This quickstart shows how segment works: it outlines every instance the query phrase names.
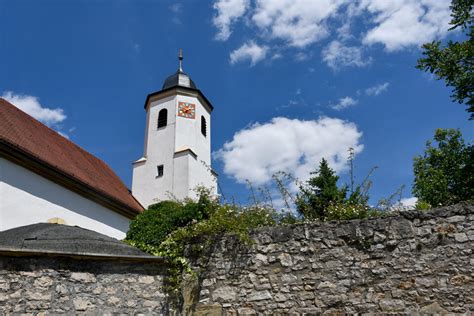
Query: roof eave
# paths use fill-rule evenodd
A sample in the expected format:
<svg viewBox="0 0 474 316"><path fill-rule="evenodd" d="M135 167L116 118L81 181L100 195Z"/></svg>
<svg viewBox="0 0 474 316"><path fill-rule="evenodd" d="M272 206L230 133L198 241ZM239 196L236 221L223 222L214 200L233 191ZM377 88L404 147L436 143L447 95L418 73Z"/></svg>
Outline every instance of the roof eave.
<svg viewBox="0 0 474 316"><path fill-rule="evenodd" d="M148 94L145 102L144 107L146 109L148 105L150 98L158 96L161 94L165 93L174 89L181 89L187 91L198 93L198 94L206 103L209 107L211 112L212 112L214 108L212 104L211 103L202 92L198 89L191 88L182 86L175 86L168 88L164 89Z"/></svg>
<svg viewBox="0 0 474 316"><path fill-rule="evenodd" d="M144 210L143 206L137 202L142 208L134 208L125 204L104 192L100 191L85 183L65 173L58 168L39 159L30 153L0 138L0 157L4 158L29 170L54 182L76 193L118 213L130 219L133 219Z"/></svg>

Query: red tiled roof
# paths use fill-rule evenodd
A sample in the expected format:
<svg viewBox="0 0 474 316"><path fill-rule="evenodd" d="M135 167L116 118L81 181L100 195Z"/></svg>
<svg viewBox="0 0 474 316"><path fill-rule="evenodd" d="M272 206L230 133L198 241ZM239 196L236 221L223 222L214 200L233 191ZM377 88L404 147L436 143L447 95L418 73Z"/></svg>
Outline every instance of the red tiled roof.
<svg viewBox="0 0 474 316"><path fill-rule="evenodd" d="M104 162L30 116L0 97L0 142L4 143L15 150L25 153L45 165L72 179L76 182L98 193L105 199L122 208L126 209L127 213L139 213L143 211L143 207L138 203L118 176Z"/></svg>

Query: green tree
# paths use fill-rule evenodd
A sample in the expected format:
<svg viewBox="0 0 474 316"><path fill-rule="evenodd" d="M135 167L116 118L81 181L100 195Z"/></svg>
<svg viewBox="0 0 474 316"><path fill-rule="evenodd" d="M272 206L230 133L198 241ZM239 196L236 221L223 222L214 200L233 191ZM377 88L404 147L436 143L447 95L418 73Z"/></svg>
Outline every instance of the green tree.
<svg viewBox="0 0 474 316"><path fill-rule="evenodd" d="M456 102L461 103L466 103L468 107L467 110L470 114L470 120L474 119L474 100L473 96L474 82L474 39L473 12L474 0L452 0L451 8L451 12L452 19L450 23L452 26L449 30L460 28L466 36L464 41L458 42L448 41L447 45L442 47L440 41L434 41L423 45L423 53L424 57L418 60L417 68L435 74L438 80L444 79L447 86L453 87L452 99Z"/></svg>
<svg viewBox="0 0 474 316"><path fill-rule="evenodd" d="M312 177L304 184L300 186L300 191L297 196L296 201L297 211L307 219L324 219L326 214L327 209L331 203L342 203L345 199L348 188L345 186L339 190L337 183L339 178L329 166L326 160L323 158L320 163L318 171L311 172Z"/></svg>
<svg viewBox="0 0 474 316"><path fill-rule="evenodd" d="M459 130L449 129L436 129L434 137L437 146L433 146L431 141L427 142L426 148L423 156L418 156L414 158L414 176L413 193L419 200L420 205L440 206L453 204L462 201L469 200L474 198L474 145L466 145Z"/></svg>

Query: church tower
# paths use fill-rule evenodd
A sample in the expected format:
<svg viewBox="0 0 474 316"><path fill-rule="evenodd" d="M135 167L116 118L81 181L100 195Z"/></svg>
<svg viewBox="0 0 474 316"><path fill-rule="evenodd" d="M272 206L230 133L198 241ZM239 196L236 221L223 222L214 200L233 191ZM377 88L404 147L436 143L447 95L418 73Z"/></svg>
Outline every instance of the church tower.
<svg viewBox="0 0 474 316"><path fill-rule="evenodd" d="M211 168L211 115L213 108L211 104L187 74L183 72L182 63L183 57L180 49L178 71L165 80L161 90L148 95L145 103L146 119L144 150L143 157L133 163L132 195L145 207L163 200L190 198L196 198L195 187L202 186L210 189L212 193L217 194L217 177Z"/></svg>

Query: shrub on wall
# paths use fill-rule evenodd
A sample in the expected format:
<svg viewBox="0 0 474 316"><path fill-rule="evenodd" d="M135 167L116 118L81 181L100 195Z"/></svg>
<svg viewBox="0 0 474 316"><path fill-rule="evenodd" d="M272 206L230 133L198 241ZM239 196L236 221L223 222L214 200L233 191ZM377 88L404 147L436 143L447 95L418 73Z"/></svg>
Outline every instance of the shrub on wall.
<svg viewBox="0 0 474 316"><path fill-rule="evenodd" d="M149 246L157 247L163 242L170 233L179 228L187 225L193 221L199 221L208 218L214 211L217 201L210 199L208 195L203 194L197 202L192 200L178 201L164 201L150 206L146 211L139 215L132 222L126 237L126 241L134 241L137 246L143 250L149 252Z"/></svg>

